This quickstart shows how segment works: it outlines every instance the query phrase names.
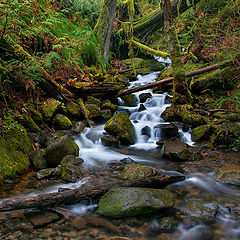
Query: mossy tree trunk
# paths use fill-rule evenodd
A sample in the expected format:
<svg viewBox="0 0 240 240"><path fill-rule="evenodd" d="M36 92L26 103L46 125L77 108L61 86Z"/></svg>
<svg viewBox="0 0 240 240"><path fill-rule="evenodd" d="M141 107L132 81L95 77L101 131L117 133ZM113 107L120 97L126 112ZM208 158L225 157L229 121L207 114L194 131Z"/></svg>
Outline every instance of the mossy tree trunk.
<svg viewBox="0 0 240 240"><path fill-rule="evenodd" d="M170 53L170 57L172 62L173 76L173 105L192 103L191 93L188 89L187 84L185 78L185 71L183 62L181 56L181 52L180 45L176 31L174 26L173 25L171 4L169 0L164 0L164 8L165 30L167 34L168 42L168 49Z"/></svg>
<svg viewBox="0 0 240 240"><path fill-rule="evenodd" d="M113 28L113 23L115 18L116 10L117 0L104 0L103 3L102 9L96 25L94 29L98 35L102 42L102 53L105 60L108 61L109 57L109 54L110 44Z"/></svg>

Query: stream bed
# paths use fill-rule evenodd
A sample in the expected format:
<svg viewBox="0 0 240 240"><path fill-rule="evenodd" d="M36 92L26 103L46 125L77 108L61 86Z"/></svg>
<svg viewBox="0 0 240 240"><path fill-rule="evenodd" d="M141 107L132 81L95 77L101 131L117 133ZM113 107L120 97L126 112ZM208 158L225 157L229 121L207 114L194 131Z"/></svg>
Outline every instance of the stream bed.
<svg viewBox="0 0 240 240"><path fill-rule="evenodd" d="M136 98L136 107L126 107L120 98L118 110L127 114L134 125L137 139L136 143L128 147L115 148L102 146L100 138L105 134L104 125L99 125L92 128L86 128L84 132L74 137L80 148L79 156L84 160L83 166L86 170L85 177L75 184L57 184L35 191L26 190L26 185L23 184L24 180L20 181L24 187L17 193L10 192L15 195L22 196L36 195L43 192L54 192L61 188L77 188L81 186L87 186L94 182L105 184L118 179L122 168L121 160L138 162L155 168L164 172L185 174L186 180L171 185L166 188L174 194L176 200L175 207L169 211L143 216L119 219L106 218L96 214L97 201L84 201L78 204L64 207L73 215L69 220L56 218L54 222L42 226L34 227L29 223L28 218L23 210L12 213L0 213L0 239L85 239L121 240L134 239L138 240L151 239L208 240L235 240L240 239L240 189L235 186L222 184L214 180L213 175L217 168L225 162L239 163L239 155L217 151L203 150L203 160L196 162L171 162L161 158L160 150L155 143L161 139L161 130L157 126L161 124L168 124L161 118L161 114L170 104L166 99L172 97L167 94L155 94L149 89L135 94ZM206 216L211 215L214 210L214 216L203 218L197 216L203 213L196 213L196 216L189 214L189 204L192 200L193 204L204 201L205 207L202 211L207 211ZM143 76L139 75L135 82L131 82L129 87L138 86L155 81L160 72L156 72ZM183 128L179 124L179 139L194 147L194 143L191 139L191 129ZM161 221L164 217L173 218L177 221L175 229L171 231L161 228ZM144 103L140 103L139 97L143 92L151 95ZM114 224L116 228L111 227L110 223ZM31 178L31 172L28 177Z"/></svg>

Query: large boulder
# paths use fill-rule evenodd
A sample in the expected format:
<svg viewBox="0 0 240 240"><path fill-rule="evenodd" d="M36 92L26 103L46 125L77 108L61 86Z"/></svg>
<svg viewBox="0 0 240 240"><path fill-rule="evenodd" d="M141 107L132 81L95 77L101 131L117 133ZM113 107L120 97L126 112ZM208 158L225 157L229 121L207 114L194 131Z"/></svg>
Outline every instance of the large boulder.
<svg viewBox="0 0 240 240"><path fill-rule="evenodd" d="M29 155L29 157L31 160L35 169L39 169L38 170L47 168L47 163L45 158L44 155L45 152L44 149L40 149L32 151Z"/></svg>
<svg viewBox="0 0 240 240"><path fill-rule="evenodd" d="M89 118L95 120L101 119L102 117L102 113L100 107L95 104L85 104L85 106L89 113Z"/></svg>
<svg viewBox="0 0 240 240"><path fill-rule="evenodd" d="M49 122L52 120L55 114L60 107L61 103L59 101L52 99L48 99L48 100L44 102L41 106L41 110L42 116L44 121Z"/></svg>
<svg viewBox="0 0 240 240"><path fill-rule="evenodd" d="M173 207L175 203L174 197L172 193L166 190L159 189L143 188L119 187L117 188L113 188L108 191L105 195L101 197L99 204L99 209L98 207L97 213L108 216L116 218L146 214L152 213L160 210Z"/></svg>
<svg viewBox="0 0 240 240"><path fill-rule="evenodd" d="M164 149L163 156L168 159L175 161L187 161L200 160L202 157L201 153L199 148L195 147L191 147L185 143L178 140L174 141L168 142L164 142Z"/></svg>
<svg viewBox="0 0 240 240"><path fill-rule="evenodd" d="M105 131L109 133L110 135L118 137L121 143L125 145L134 144L135 142L135 138L136 138L133 124L131 122L127 116L124 113L120 112L119 112L109 120L107 122L104 127Z"/></svg>
<svg viewBox="0 0 240 240"><path fill-rule="evenodd" d="M69 118L68 118L62 114L58 114L54 117L53 122L54 126L58 129L62 130L66 130L72 127L72 123Z"/></svg>
<svg viewBox="0 0 240 240"><path fill-rule="evenodd" d="M214 179L220 182L230 184L240 185L240 166L238 165L231 164L227 164L220 168L215 172Z"/></svg>
<svg viewBox="0 0 240 240"><path fill-rule="evenodd" d="M150 167L145 166L140 164L133 163L125 166L122 173L121 172L120 178L125 180L134 179L145 178L157 175L158 173L158 171Z"/></svg>
<svg viewBox="0 0 240 240"><path fill-rule="evenodd" d="M47 161L48 166L52 166L54 167L60 164L60 161L67 155L71 155L78 156L79 154L79 148L77 144L75 143L73 139L72 139L68 136L63 136L61 137L56 139L49 145L47 147L45 151L45 157Z"/></svg>
<svg viewBox="0 0 240 240"><path fill-rule="evenodd" d="M0 163L1 161L0 168L0 184L6 180L17 177L20 174L27 170L30 165L30 161L22 151L15 150L11 145L0 136Z"/></svg>
<svg viewBox="0 0 240 240"><path fill-rule="evenodd" d="M198 199L192 199L188 201L188 213L190 216L195 217L204 221L209 222L213 221L214 218L218 211L218 205L214 202L205 202Z"/></svg>

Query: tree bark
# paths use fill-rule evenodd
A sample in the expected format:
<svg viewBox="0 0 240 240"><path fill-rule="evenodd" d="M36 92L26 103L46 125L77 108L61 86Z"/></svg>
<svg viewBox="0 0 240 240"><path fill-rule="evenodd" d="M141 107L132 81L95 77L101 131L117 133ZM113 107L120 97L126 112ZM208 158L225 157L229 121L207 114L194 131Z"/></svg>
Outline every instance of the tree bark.
<svg viewBox="0 0 240 240"><path fill-rule="evenodd" d="M141 86L135 87L128 89L124 90L120 93L118 95L119 97L122 96L133 93L144 90L152 88L165 84L169 83L173 81L173 77L170 78L166 79L165 79L152 83L146 84ZM219 67L221 67L221 64L216 64L200 69L187 73L186 73L185 77L191 77L205 73L213 70Z"/></svg>
<svg viewBox="0 0 240 240"><path fill-rule="evenodd" d="M117 0L104 0L101 12L96 25L94 29L96 31L102 42L103 50L103 56L106 61L108 61L109 57L109 54L110 44L113 28L113 23L115 18L116 10Z"/></svg>
<svg viewBox="0 0 240 240"><path fill-rule="evenodd" d="M164 187L169 184L184 180L186 178L183 176L170 176L163 174L155 177L132 180L122 181L122 180L116 183L111 183L107 185L101 186L94 186L90 188L86 189L81 189L68 190L61 192L55 193L41 194L41 195L22 198L15 198L5 199L0 202L0 212L7 211L22 209L35 208L42 208L61 205L64 204L71 204L76 203L82 200L94 198L99 198L108 191L111 187L142 187L149 188L147 187L156 188L160 188Z"/></svg>

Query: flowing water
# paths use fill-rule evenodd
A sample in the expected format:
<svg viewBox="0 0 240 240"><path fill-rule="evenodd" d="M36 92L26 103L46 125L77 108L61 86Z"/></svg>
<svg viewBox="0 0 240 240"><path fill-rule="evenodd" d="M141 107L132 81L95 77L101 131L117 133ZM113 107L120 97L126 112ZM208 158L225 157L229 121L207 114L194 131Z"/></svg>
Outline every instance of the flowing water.
<svg viewBox="0 0 240 240"><path fill-rule="evenodd" d="M175 208L178 213L178 216L181 220L176 231L161 238L161 234L147 237L147 239L174 239L187 240L228 239L234 240L240 239L239 201L240 197L240 190L233 186L229 186L216 182L213 178L213 172L207 173L191 173L186 174L186 180L172 185L168 187L173 193L185 187L186 191L186 196L177 198ZM170 104L166 101L166 97L171 97L168 93L160 94L153 93L152 90L145 90L135 94L136 98L136 107L126 107L123 100L119 99L119 106L118 110L128 114L134 126L137 140L135 144L128 147L114 148L102 146L100 138L105 134L104 125L99 125L92 128L86 128L84 132L75 137L76 142L80 148L79 156L84 159L83 167L87 168L104 169L111 161L118 161L125 158L130 158L137 162L143 163L165 171L171 163L165 160L161 159L156 143L157 141L161 140L161 130L155 126L167 123L161 118L161 114ZM217 203L219 209L216 217L212 222L207 223L198 219L193 219L187 215L187 202L194 198L206 201L210 203L214 201ZM96 208L96 204L79 204L67 207L75 215L83 215ZM139 75L136 81L130 83L129 87L138 86L155 81L160 72L155 72L144 76ZM72 188L76 188L88 182L83 180L73 184L65 184L52 186L42 190L45 192L55 192L59 187ZM179 131L180 139L193 147L194 143L191 139L191 128L186 131L179 127ZM158 232L158 216L153 216L148 221L147 231ZM140 104L139 95L142 93L150 93L152 96L143 103L145 110L139 111ZM27 195L34 195L40 193L32 192ZM143 129L147 130L147 133Z"/></svg>

